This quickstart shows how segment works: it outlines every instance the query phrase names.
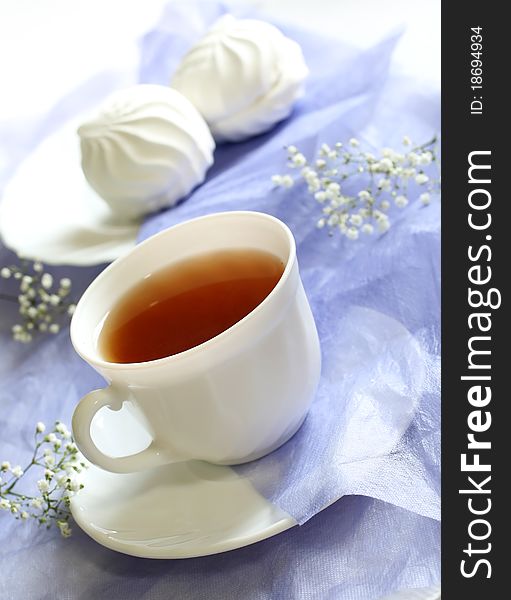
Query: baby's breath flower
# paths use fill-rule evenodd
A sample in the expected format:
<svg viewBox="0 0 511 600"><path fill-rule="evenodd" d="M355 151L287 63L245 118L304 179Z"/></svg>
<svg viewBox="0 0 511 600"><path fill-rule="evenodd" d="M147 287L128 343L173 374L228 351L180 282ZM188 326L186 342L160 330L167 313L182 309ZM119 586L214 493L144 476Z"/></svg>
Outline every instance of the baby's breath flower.
<svg viewBox="0 0 511 600"><path fill-rule="evenodd" d="M57 525L59 529L62 536L66 538L70 536L72 532L67 521L57 521Z"/></svg>
<svg viewBox="0 0 511 600"><path fill-rule="evenodd" d="M378 225L377 225L380 232L384 233L385 232L390 228L390 224L388 220L382 219L378 221Z"/></svg>
<svg viewBox="0 0 511 600"><path fill-rule="evenodd" d="M69 431L68 430L65 424L59 421L58 420L55 424L55 431L59 433L60 434L65 434Z"/></svg>
<svg viewBox="0 0 511 600"><path fill-rule="evenodd" d="M41 284L45 289L49 289L52 287L53 283L53 279L52 275L48 273L44 273L41 278Z"/></svg>
<svg viewBox="0 0 511 600"><path fill-rule="evenodd" d="M428 193L424 193L419 196L420 200L423 205L426 206L430 204L430 194Z"/></svg>
<svg viewBox="0 0 511 600"><path fill-rule="evenodd" d="M46 429L42 422L38 422L35 427L35 447L32 458L24 470L18 465L12 468L9 462L5 461L0 464L0 471L5 472L10 471L13 477L8 481L8 487L3 485L0 478L0 508L12 514L14 518L23 521L33 518L41 525L49 526L54 522L64 537L68 537L71 532L68 521L70 517L70 497L78 492L83 486L79 479L79 473L87 466L72 439L66 424L56 421L54 430L43 437L39 437ZM48 465L44 470L44 478L37 480L36 486L38 491L37 495L32 496L25 491L21 494L14 490L27 471L32 468L40 468L43 461ZM71 438L67 443L63 445L57 433L66 439ZM53 443L53 451L49 445ZM65 468L70 468L69 474Z"/></svg>
<svg viewBox="0 0 511 600"><path fill-rule="evenodd" d="M282 176L282 180L281 184L284 188L288 188L292 187L294 182L291 176L287 175Z"/></svg>
<svg viewBox="0 0 511 600"><path fill-rule="evenodd" d="M67 300L71 287L71 280L67 277L61 278L58 283L58 289L53 289L54 281L52 274L44 271L43 264L37 261L33 263L31 267L28 261L20 258L22 262L20 266L1 267L0 273L7 277L13 276L19 283L19 293L13 296L11 300L17 300L19 306L18 310L23 322L15 324L12 328L12 336L14 340L24 343L30 342L36 334L49 331L53 333L57 332L63 324L74 311L75 305Z"/></svg>
<svg viewBox="0 0 511 600"><path fill-rule="evenodd" d="M17 465L11 469L11 473L16 477L18 478L22 476L23 475L23 471L20 465Z"/></svg>
<svg viewBox="0 0 511 600"><path fill-rule="evenodd" d="M37 486L40 492L43 493L43 494L48 492L49 490L49 484L47 480L45 479L41 479L37 481Z"/></svg>
<svg viewBox="0 0 511 600"><path fill-rule="evenodd" d="M76 492L80 490L81 489L81 485L78 481L74 480L72 480L68 483L67 488L68 490L72 492Z"/></svg>
<svg viewBox="0 0 511 600"><path fill-rule="evenodd" d="M413 166L415 166L419 164L420 160L420 158L418 154L414 152L410 152L408 155L408 162Z"/></svg>
<svg viewBox="0 0 511 600"><path fill-rule="evenodd" d="M300 153L295 153L291 158L291 162L293 166L298 167L302 167L306 164L306 160L304 155Z"/></svg>
<svg viewBox="0 0 511 600"><path fill-rule="evenodd" d="M395 202L396 206L400 207L401 208L405 207L408 203L408 199L404 196L402 195L400 195L396 197Z"/></svg>
<svg viewBox="0 0 511 600"><path fill-rule="evenodd" d="M55 458L53 454L49 453L44 455L43 459L46 466L49 467L53 466L55 463Z"/></svg>
<svg viewBox="0 0 511 600"><path fill-rule="evenodd" d="M393 163L391 159L387 157L385 157L380 160L379 165L380 169L384 171L389 171L394 167Z"/></svg>
<svg viewBox="0 0 511 600"><path fill-rule="evenodd" d="M53 306L57 306L60 304L61 300L60 296L59 296L56 294L51 294L49 299L49 303Z"/></svg>
<svg viewBox="0 0 511 600"><path fill-rule="evenodd" d="M419 160L419 164L424 165L430 165L433 159L433 154L429 151L422 153Z"/></svg>
<svg viewBox="0 0 511 600"><path fill-rule="evenodd" d="M359 234L358 229L354 227L349 227L346 233L346 235L347 237L352 240L356 240L358 238Z"/></svg>
<svg viewBox="0 0 511 600"><path fill-rule="evenodd" d="M359 147L360 143L356 138L350 139L347 147L338 141L333 148L326 144L322 144L315 158L309 163L303 154L294 146L288 153L288 166L300 169L299 173L307 185L307 190L321 206L322 216L315 221L318 228L328 227L331 235L336 230L349 239L357 239L360 232L369 235L376 230L382 233L390 228L390 220L386 213L392 214L391 199L397 207L405 207L412 198L408 189L410 179L419 185L428 183L427 194L421 194L420 199L423 204L429 203L431 194L439 190L439 179L431 179L420 167L436 160L436 155L432 148L437 139L409 150L412 141L406 135L403 140L404 151L397 151L391 148L383 148L378 154L354 149ZM275 176L271 179L278 185L283 186L283 176ZM353 189L352 181L360 181L362 185L360 190Z"/></svg>

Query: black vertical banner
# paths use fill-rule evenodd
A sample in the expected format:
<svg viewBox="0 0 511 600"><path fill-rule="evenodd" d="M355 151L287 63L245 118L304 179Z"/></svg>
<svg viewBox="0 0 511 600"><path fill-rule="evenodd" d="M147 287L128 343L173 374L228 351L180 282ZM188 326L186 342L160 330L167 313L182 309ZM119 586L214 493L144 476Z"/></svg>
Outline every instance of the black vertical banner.
<svg viewBox="0 0 511 600"><path fill-rule="evenodd" d="M466 600L507 597L511 569L506 567L508 548L505 538L511 516L506 514L511 504L507 483L511 472L506 464L510 455L511 439L509 416L511 369L508 365L510 328L508 280L511 273L511 229L507 217L511 212L511 189L503 184L511 179L511 163L505 165L509 151L503 148L511 129L504 103L508 104L510 50L507 42L511 37L502 3L474 1L455 3L444 0L442 11L442 460L442 598Z"/></svg>

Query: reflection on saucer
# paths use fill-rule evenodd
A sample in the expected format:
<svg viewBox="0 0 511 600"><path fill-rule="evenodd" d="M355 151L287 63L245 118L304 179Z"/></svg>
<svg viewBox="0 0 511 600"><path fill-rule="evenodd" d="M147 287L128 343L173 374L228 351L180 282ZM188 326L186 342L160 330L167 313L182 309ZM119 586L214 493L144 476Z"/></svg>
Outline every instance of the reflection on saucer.
<svg viewBox="0 0 511 600"><path fill-rule="evenodd" d="M293 518L260 495L248 480L238 475L229 467L212 465L198 460L155 468L145 472L126 474L116 474L91 466L85 472L82 480L85 487L71 500L71 510L76 522L90 536L104 546L131 555L152 558L186 558L213 554L241 547L267 538L288 529L296 524ZM124 408L115 413L103 408L93 422L91 434L105 452L120 455L136 451L147 445L148 437L135 422L128 410Z"/></svg>

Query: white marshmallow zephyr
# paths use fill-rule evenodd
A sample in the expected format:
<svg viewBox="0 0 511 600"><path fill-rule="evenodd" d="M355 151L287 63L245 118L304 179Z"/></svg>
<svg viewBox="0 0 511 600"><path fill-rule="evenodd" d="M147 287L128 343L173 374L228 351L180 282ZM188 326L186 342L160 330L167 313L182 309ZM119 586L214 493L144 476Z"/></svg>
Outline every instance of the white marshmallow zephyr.
<svg viewBox="0 0 511 600"><path fill-rule="evenodd" d="M216 22L206 34L184 57L172 79L171 86L187 97L198 109L208 123L216 140L238 141L265 131L290 114L293 104L303 93L303 83L309 72L299 44L286 37L274 26L262 21L251 19L237 19L230 15L225 15Z"/></svg>
<svg viewBox="0 0 511 600"><path fill-rule="evenodd" d="M79 127L83 171L87 180L94 190L105 200L116 215L125 219L132 219L174 204L204 180L206 172L213 162L214 141L206 123L194 106L180 93L165 86L141 84L115 92L108 97L95 117Z"/></svg>

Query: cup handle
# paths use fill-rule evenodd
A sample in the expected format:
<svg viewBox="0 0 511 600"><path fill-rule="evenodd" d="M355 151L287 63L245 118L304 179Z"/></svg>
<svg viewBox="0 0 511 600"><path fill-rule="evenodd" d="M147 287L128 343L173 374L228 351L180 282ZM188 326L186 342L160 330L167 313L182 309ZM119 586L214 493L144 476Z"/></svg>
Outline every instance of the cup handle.
<svg viewBox="0 0 511 600"><path fill-rule="evenodd" d="M90 462L108 471L119 473L129 473L147 469L177 461L158 450L153 440L147 448L137 453L122 457L114 457L106 455L97 447L92 439L90 432L91 423L94 416L102 407L107 406L112 410L116 411L120 410L125 400L126 390L116 388L113 384L108 387L92 391L82 398L75 409L72 419L72 428L75 441L79 449Z"/></svg>

